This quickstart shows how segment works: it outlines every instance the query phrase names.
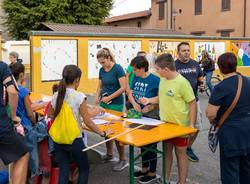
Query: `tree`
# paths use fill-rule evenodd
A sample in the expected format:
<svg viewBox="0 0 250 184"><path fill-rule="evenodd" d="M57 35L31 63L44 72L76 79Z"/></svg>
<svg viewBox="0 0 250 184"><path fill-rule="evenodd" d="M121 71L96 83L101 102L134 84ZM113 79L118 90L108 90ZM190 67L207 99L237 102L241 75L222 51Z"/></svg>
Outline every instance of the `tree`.
<svg viewBox="0 0 250 184"><path fill-rule="evenodd" d="M103 23L104 18L108 16L111 9L113 5L113 0L4 0L2 6L7 15L5 24L8 28L8 30L13 37L17 39L28 39L28 32L31 30L36 30L42 21L43 22L61 23L78 24L99 25Z"/></svg>

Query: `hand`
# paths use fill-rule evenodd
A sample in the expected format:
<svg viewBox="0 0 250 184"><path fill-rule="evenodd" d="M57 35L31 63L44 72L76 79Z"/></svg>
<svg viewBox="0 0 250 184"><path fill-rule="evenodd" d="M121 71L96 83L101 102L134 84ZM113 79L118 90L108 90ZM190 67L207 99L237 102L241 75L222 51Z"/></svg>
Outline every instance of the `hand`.
<svg viewBox="0 0 250 184"><path fill-rule="evenodd" d="M17 116L15 116L11 118L14 124L19 124L21 121L21 119Z"/></svg>
<svg viewBox="0 0 250 184"><path fill-rule="evenodd" d="M92 107L87 111L89 111L89 115L90 113L93 117L94 116L101 114L104 114L105 113L105 109L101 108L103 107L94 106Z"/></svg>
<svg viewBox="0 0 250 184"><path fill-rule="evenodd" d="M153 110L154 108L154 106L152 105L147 105L142 109L142 113L146 113Z"/></svg>
<svg viewBox="0 0 250 184"><path fill-rule="evenodd" d="M150 104L150 102L149 98L147 98L143 97L145 98L141 98L139 99L139 103L140 103L144 105L146 105Z"/></svg>
<svg viewBox="0 0 250 184"><path fill-rule="evenodd" d="M111 100L109 96L105 96L101 98L101 101L108 104Z"/></svg>
<svg viewBox="0 0 250 184"><path fill-rule="evenodd" d="M112 129L108 129L104 131L106 135L107 136L115 133L114 132Z"/></svg>
<svg viewBox="0 0 250 184"><path fill-rule="evenodd" d="M136 103L132 105L134 106L133 107L135 111L140 112L142 111L140 105Z"/></svg>
<svg viewBox="0 0 250 184"><path fill-rule="evenodd" d="M15 125L14 126L17 132L18 133L23 136L25 135L24 129L22 125L20 124L22 123L19 123Z"/></svg>

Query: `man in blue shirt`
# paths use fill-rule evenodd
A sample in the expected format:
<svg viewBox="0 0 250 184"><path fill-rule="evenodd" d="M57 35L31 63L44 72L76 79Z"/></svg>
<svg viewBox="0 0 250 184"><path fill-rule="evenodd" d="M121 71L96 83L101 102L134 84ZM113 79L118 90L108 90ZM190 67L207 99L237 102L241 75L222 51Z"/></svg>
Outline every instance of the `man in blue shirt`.
<svg viewBox="0 0 250 184"><path fill-rule="evenodd" d="M0 159L2 159L5 165L9 164L10 168L10 182L11 184L14 180L16 184L17 183L26 183L27 172L28 164L28 157L29 159L28 149L25 144L21 134L23 134L23 129L20 123L20 118L16 116L16 111L18 100L18 93L16 83L12 76L7 64L1 61L0 62L0 149ZM8 95L10 110L10 117L8 116L6 108L6 96ZM12 123L12 122L14 123L14 128Z"/></svg>
<svg viewBox="0 0 250 184"><path fill-rule="evenodd" d="M177 72L181 74L183 76L189 81L191 85L196 98L198 108L197 111L198 111L197 115L198 115L202 112L198 112L200 111L199 101L197 91L198 93L198 86L203 83L203 74L201 69L198 63L190 58L190 47L188 42L181 42L177 47L178 54L178 58L175 63ZM198 162L199 158L195 155L191 147L195 140L199 132L198 130L194 135L190 136L187 151L187 155L190 161ZM199 130L201 129L201 120L198 119L195 129L196 128Z"/></svg>

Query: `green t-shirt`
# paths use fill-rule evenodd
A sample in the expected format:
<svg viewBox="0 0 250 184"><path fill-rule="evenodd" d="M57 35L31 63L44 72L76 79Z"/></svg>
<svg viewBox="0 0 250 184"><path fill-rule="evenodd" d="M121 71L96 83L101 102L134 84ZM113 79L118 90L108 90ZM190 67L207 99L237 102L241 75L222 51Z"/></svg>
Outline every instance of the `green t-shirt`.
<svg viewBox="0 0 250 184"><path fill-rule="evenodd" d="M189 107L188 103L195 99L195 97L192 88L190 84L184 77L179 74L176 78L172 80L168 80L164 78L161 78L159 88L159 99L160 117L162 121L170 122L175 123L182 126L189 126L190 122L189 121Z"/></svg>
<svg viewBox="0 0 250 184"><path fill-rule="evenodd" d="M135 74L134 76L133 68L129 65L127 69L127 73L129 73L129 85L131 89L133 82L133 81Z"/></svg>

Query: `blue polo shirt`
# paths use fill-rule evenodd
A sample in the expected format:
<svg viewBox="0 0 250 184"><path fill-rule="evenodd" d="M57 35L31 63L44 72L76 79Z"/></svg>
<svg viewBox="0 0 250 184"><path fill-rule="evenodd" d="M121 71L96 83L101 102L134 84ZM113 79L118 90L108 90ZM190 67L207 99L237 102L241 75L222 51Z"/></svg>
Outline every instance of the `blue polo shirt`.
<svg viewBox="0 0 250 184"><path fill-rule="evenodd" d="M219 135L220 149L224 152L222 153L228 157L243 155L250 152L250 97L249 93L250 85L250 79L243 76L243 82L241 94L238 102L233 110L228 117L221 126L219 130ZM220 107L217 113L217 119L219 120L229 107L233 101L235 97L237 89L238 83L238 76L232 76L225 79L215 86L209 99L209 103L216 106L220 106Z"/></svg>

